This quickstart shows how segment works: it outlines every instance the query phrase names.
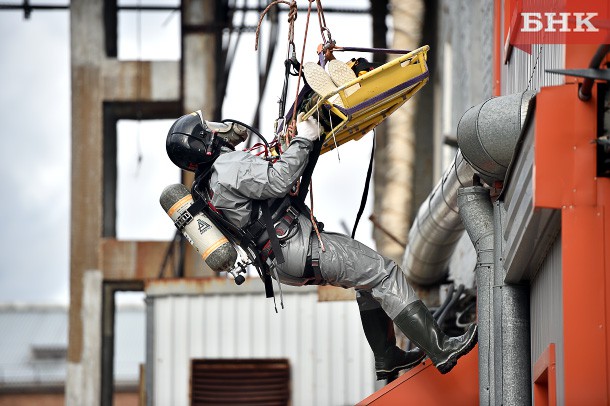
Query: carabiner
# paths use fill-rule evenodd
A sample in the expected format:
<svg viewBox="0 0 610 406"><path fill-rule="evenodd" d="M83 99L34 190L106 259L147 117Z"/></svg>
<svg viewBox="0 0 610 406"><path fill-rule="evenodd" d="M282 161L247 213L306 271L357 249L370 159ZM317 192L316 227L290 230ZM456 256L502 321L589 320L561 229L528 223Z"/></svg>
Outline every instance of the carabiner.
<svg viewBox="0 0 610 406"><path fill-rule="evenodd" d="M323 45L323 50L325 51L332 48L337 43L332 39L332 35L330 31L327 27L322 27L321 30L321 34L324 46ZM325 34L326 32L328 36L326 39Z"/></svg>
<svg viewBox="0 0 610 406"><path fill-rule="evenodd" d="M296 61L296 47L294 43L294 41L289 41L288 48L288 52L287 59L295 59Z"/></svg>

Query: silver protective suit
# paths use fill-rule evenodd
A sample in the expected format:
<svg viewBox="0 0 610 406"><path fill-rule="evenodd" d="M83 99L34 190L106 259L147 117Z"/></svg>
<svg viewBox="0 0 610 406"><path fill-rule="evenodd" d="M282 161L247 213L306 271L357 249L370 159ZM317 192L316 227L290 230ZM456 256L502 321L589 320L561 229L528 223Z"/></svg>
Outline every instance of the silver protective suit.
<svg viewBox="0 0 610 406"><path fill-rule="evenodd" d="M212 203L216 208L221 210L227 219L237 226L243 228L251 222L252 200L276 199L285 197L304 170L313 145L311 141L297 137L291 143L280 159L273 164L246 152L225 150L213 164L210 185L213 192ZM354 287L357 292L357 300L361 311L381 307L393 319L409 304L417 299L412 287L408 284L404 275L396 263L382 256L375 251L345 235L322 231L321 236L326 251L320 251L320 272L323 279L322 283L347 288ZM281 283L299 286L311 282L311 278L304 277L306 262L312 234L312 226L309 218L301 214L286 238L280 240L285 262L277 266L278 274Z"/></svg>

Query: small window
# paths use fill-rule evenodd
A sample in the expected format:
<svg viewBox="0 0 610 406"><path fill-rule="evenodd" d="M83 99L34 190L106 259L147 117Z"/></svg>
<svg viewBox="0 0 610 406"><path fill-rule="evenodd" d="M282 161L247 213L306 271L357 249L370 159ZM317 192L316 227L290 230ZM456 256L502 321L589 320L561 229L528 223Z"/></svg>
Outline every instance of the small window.
<svg viewBox="0 0 610 406"><path fill-rule="evenodd" d="M145 121L127 120L118 120L117 125L117 190L116 205L117 209L116 226L116 237L120 240L161 241L172 239L175 231L173 223L160 206L159 199L161 192L167 185L180 182L180 169L171 162L167 156L165 148L165 143L167 132L173 122L172 120L149 120Z"/></svg>
<svg viewBox="0 0 610 406"><path fill-rule="evenodd" d="M37 361L62 361L66 359L67 350L66 346L62 345L33 345L31 348L31 354L33 359Z"/></svg>
<svg viewBox="0 0 610 406"><path fill-rule="evenodd" d="M115 304L114 359L114 382L116 386L131 386L135 387L138 383L140 378L140 365L145 362L146 334L145 306L144 304L145 296L144 292L138 291L117 291L115 294Z"/></svg>
<svg viewBox="0 0 610 406"><path fill-rule="evenodd" d="M118 21L118 60L179 60L181 56L180 23L181 19L180 4L176 1L161 0L129 1L124 0L119 2ZM143 10L136 10L139 6Z"/></svg>

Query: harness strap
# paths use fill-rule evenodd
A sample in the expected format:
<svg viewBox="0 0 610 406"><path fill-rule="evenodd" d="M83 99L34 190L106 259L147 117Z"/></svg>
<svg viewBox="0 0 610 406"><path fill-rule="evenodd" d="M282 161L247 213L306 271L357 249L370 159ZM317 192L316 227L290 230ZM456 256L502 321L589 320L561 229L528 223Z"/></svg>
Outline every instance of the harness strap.
<svg viewBox="0 0 610 406"><path fill-rule="evenodd" d="M190 223L197 214L201 213L206 206L207 206L203 199L198 199L190 206L185 210L183 214L178 217L174 222L174 224L178 230L182 231L186 225Z"/></svg>
<svg viewBox="0 0 610 406"><path fill-rule="evenodd" d="M266 298L273 298L275 303L275 296L270 271L270 266L266 261L262 261L257 255L249 255L250 252L254 253L255 249L254 243L245 232L238 228L229 221L219 212L213 206L207 194L202 192L199 188L200 183L204 186L209 180L210 172L210 168L201 173L197 174L192 190L192 195L200 197L190 206L188 210L192 216L202 211L209 215L212 221L216 221L216 225L227 238L233 243L241 247L248 255L251 260L264 284ZM253 201L254 206L260 202Z"/></svg>
<svg viewBox="0 0 610 406"><path fill-rule="evenodd" d="M261 204L261 211L263 219L265 223L270 243L275 256L276 263L281 264L285 262L281 249L278 238L276 234L272 219L268 201L262 201Z"/></svg>
<svg viewBox="0 0 610 406"><path fill-rule="evenodd" d="M265 201L255 200L252 202L251 223L244 229L254 243L260 248L261 244L269 239L266 233L267 229L265 221L263 217L259 216L259 212L262 212L262 207L265 203ZM271 219L273 223L281 219L289 208L291 201L286 198L282 199L276 199L270 208Z"/></svg>
<svg viewBox="0 0 610 406"><path fill-rule="evenodd" d="M293 206L289 206L285 211L281 218L274 225L275 229L274 230L275 235L279 238L283 238L287 236L298 217L299 213ZM270 239L267 232L258 239L263 241L258 244L259 248L262 245L260 249L261 260L265 261L275 253Z"/></svg>
<svg viewBox="0 0 610 406"><path fill-rule="evenodd" d="M250 244L254 244L252 242L248 243L248 236L237 228L220 214L204 203L203 208L207 210L207 213L214 217L218 222L217 227L218 225L224 235L228 237L247 252L249 251ZM265 261L261 261L259 257L252 257L253 262L264 284L266 298L275 298L274 291L270 274L270 267ZM206 200L202 198L198 201Z"/></svg>
<svg viewBox="0 0 610 406"><path fill-rule="evenodd" d="M310 238L311 256L307 256L307 265L313 272L314 279L312 284L319 285L323 282L323 280L320 269L320 247L318 239L315 235L315 233L312 233Z"/></svg>

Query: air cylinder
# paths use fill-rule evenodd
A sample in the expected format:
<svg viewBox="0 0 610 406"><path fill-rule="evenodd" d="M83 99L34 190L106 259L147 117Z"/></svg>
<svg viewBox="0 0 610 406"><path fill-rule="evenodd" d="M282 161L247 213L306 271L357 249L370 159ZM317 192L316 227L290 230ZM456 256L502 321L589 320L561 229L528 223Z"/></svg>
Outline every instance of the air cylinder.
<svg viewBox="0 0 610 406"><path fill-rule="evenodd" d="M216 272L230 271L233 267L237 259L237 252L234 246L204 213L198 213L190 218L187 213L187 209L194 203L192 196L187 188L181 184L173 184L166 187L161 194L160 199L160 204L174 222L181 217L186 216L187 220L187 224L181 230L184 236L199 253L210 268Z"/></svg>

